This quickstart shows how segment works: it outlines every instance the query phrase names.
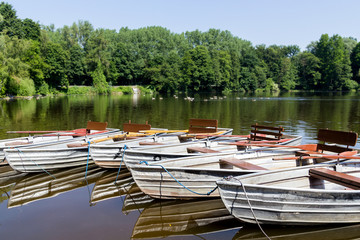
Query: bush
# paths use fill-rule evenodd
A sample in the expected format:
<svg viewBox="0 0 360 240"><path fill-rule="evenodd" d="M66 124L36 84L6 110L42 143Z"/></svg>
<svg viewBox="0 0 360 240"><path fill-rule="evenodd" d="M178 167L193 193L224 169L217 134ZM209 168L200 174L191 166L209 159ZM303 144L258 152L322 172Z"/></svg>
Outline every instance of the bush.
<svg viewBox="0 0 360 240"><path fill-rule="evenodd" d="M29 78L25 78L11 77L8 83L8 92L11 94L18 96L33 96L35 93L35 86L33 80Z"/></svg>
<svg viewBox="0 0 360 240"><path fill-rule="evenodd" d="M344 90L349 90L356 89L360 86L359 85L356 81L352 80L345 80L344 86Z"/></svg>
<svg viewBox="0 0 360 240"><path fill-rule="evenodd" d="M142 94L151 94L154 92L148 87L138 86L139 89Z"/></svg>
<svg viewBox="0 0 360 240"><path fill-rule="evenodd" d="M77 95L84 94L94 94L96 93L96 89L90 86L69 86L68 91L67 89L67 94Z"/></svg>
<svg viewBox="0 0 360 240"><path fill-rule="evenodd" d="M132 87L128 86L117 86L119 87L114 87L112 88L112 92L116 92L126 94L133 94L133 92Z"/></svg>
<svg viewBox="0 0 360 240"><path fill-rule="evenodd" d="M38 88L37 93L42 95L46 95L49 94L50 90L49 92L49 85L45 82L43 82L41 86Z"/></svg>
<svg viewBox="0 0 360 240"><path fill-rule="evenodd" d="M276 92L280 91L278 84L277 84L270 78L268 79L266 79L266 85L265 90L268 91L272 92Z"/></svg>
<svg viewBox="0 0 360 240"><path fill-rule="evenodd" d="M101 94L108 93L110 92L110 88L105 76L101 67L101 64L98 64L98 66L91 74L92 79L93 77L93 85L97 92Z"/></svg>

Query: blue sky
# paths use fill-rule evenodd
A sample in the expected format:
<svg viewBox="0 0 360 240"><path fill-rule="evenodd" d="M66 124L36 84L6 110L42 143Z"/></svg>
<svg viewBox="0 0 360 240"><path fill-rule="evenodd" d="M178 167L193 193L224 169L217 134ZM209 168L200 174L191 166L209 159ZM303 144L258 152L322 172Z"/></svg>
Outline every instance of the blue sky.
<svg viewBox="0 0 360 240"><path fill-rule="evenodd" d="M360 0L229 0L216 1L210 0L140 0L61 0L55 1L49 0L7 0L17 12L17 16L22 19L29 18L44 25L54 24L57 29L81 20L87 20L96 28L102 28L119 30L122 26L134 29L149 26L162 26L176 33L195 30L206 31L211 28L230 31L233 35L252 42L254 46L260 44L273 45L299 45L303 51L311 41L317 41L324 32L330 35L337 34L343 37L354 37L360 41L360 16L359 12L360 6Z"/></svg>

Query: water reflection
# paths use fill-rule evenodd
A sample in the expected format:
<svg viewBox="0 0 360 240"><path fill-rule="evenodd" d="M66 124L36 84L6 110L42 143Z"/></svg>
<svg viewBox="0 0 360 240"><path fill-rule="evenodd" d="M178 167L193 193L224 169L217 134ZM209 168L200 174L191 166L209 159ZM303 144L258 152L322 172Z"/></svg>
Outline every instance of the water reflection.
<svg viewBox="0 0 360 240"><path fill-rule="evenodd" d="M341 240L360 239L360 224L345 226L327 225L329 226L295 227L290 227L262 226L267 235L273 240L285 240L289 239L296 240L312 240L316 239L337 240ZM255 226L246 225L235 234L232 240L243 240L247 239L258 240L265 240L267 239L261 231Z"/></svg>
<svg viewBox="0 0 360 240"><path fill-rule="evenodd" d="M142 192L135 182L134 182L129 190L126 195L124 199L122 210L125 215L126 215L133 211L141 212L142 210L156 201L156 200L147 195Z"/></svg>
<svg viewBox="0 0 360 240"><path fill-rule="evenodd" d="M185 235L195 235L207 233L211 233L224 231L235 228L239 228L239 222L233 218L225 207L220 199L211 199L213 200L180 201L182 200L170 201L157 201L143 210L140 215L135 225L132 235L132 239L153 238L163 238L168 236Z"/></svg>
<svg viewBox="0 0 360 240"><path fill-rule="evenodd" d="M67 238L78 239L86 232L88 240L103 238L107 239L134 238L160 238L164 237L181 238L175 236L184 235L190 239L198 239L197 234L208 234L203 238L230 239L265 239L256 226L245 226L231 217L218 199L191 201L157 201L142 193L127 171L121 171L118 177L116 171L106 171L94 166L90 166L85 182L85 166L52 173L56 179L45 173L26 175L17 173L8 168L0 166L0 230L3 237L22 239L26 238L30 230L37 233L39 239L61 238L43 232L45 221L47 230L53 232L59 231L59 216L66 216L66 224ZM319 127L345 131L351 130L360 133L360 93L337 93L326 93L234 94L218 97L202 94L194 95L194 101L184 100L184 96L163 96L162 100L157 96L154 101L151 96L76 96L46 97L41 99L0 101L0 139L18 136L5 133L11 130L62 130L80 128L89 120L109 122L109 127L119 127L130 119L134 122L143 123L147 120L154 127L161 127L171 129L187 129L189 118L213 118L219 120L219 126L234 128L234 134L249 134L250 125L255 123L285 127L286 133L303 135L303 144L316 137ZM351 239L360 238L359 225L352 226L339 226L303 228L280 228L263 226L272 239ZM31 225L29 231L15 231ZM38 225L37 229L33 230L33 224ZM119 227L122 231L119 237ZM50 210L56 214L49 214ZM30 204L35 201L39 204ZM106 231L97 231L101 228Z"/></svg>
<svg viewBox="0 0 360 240"><path fill-rule="evenodd" d="M53 197L66 192L92 184L105 170L98 168L95 164L88 165L87 176L85 179L86 166L71 168L54 172L50 175L46 173L32 174L28 174L15 184L11 191L10 197L8 200L8 208L18 207L36 201Z"/></svg>
<svg viewBox="0 0 360 240"><path fill-rule="evenodd" d="M71 129L83 127L83 123L89 120L109 122L109 127L119 127L130 119L134 122L141 123L147 121L154 127L162 127L170 129L187 129L189 118L211 118L218 119L220 126L234 128L234 134L244 134L248 133L250 125L256 122L264 124L281 125L291 134L303 133L310 138L316 136L317 129L324 127L336 130L349 130L360 132L360 102L359 93L286 93L279 96L260 94L231 94L221 98L211 99L206 95L195 95L193 101L184 100L183 95L176 98L169 96L152 100L152 96L133 95L113 96L76 96L48 97L38 99L24 100L20 99L9 101L0 100L0 120L2 124L0 128L0 138L7 138L12 137L5 132L11 130L42 130Z"/></svg>
<svg viewBox="0 0 360 240"><path fill-rule="evenodd" d="M93 188L91 195L91 203L95 203L103 201L114 198L120 197L123 195L128 193L128 191L134 183L134 181L131 176L131 173L126 169L122 169L118 174L118 170L106 170L97 180Z"/></svg>

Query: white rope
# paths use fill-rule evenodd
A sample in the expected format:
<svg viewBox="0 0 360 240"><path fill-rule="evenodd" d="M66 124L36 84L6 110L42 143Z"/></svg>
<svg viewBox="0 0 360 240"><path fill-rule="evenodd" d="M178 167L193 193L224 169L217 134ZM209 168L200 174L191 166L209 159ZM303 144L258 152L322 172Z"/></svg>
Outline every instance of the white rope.
<svg viewBox="0 0 360 240"><path fill-rule="evenodd" d="M252 207L246 191L244 186L240 180L236 178L233 178L240 182L241 185L243 190L249 206L253 216L259 228L264 235L267 239L271 240L271 239L265 232L262 228L256 217Z"/></svg>

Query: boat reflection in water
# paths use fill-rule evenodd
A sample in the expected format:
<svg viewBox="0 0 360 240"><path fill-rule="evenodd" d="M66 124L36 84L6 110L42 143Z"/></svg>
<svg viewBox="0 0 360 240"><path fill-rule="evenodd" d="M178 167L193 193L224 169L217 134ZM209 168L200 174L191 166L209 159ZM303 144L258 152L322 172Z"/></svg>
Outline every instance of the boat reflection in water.
<svg viewBox="0 0 360 240"><path fill-rule="evenodd" d="M21 173L12 169L9 165L5 164L0 164L0 203L10 198L10 193L12 189L15 185L17 181L18 181L26 175L26 173Z"/></svg>
<svg viewBox="0 0 360 240"><path fill-rule="evenodd" d="M11 191L10 197L8 201L8 208L18 207L38 200L54 197L60 194L79 188L86 186L95 182L96 180L105 170L99 168L94 164L89 164L87 172L87 176L85 179L86 166L83 166L51 172L51 175L47 173L43 173L29 174L19 181L16 184Z"/></svg>
<svg viewBox="0 0 360 240"><path fill-rule="evenodd" d="M26 175L26 173L21 173L12 169L9 165L5 164L0 164L0 187L4 185L10 184L15 182L20 179Z"/></svg>
<svg viewBox="0 0 360 240"><path fill-rule="evenodd" d="M96 203L121 196L126 194L134 182L129 171L126 169L122 169L118 174L118 171L114 169L115 170L107 170L104 172L102 174L95 184L91 194L91 202Z"/></svg>
<svg viewBox="0 0 360 240"><path fill-rule="evenodd" d="M134 181L124 199L123 206L122 210L125 215L132 211L137 211L141 212L141 210L149 206L155 202L157 201L148 195L144 194L136 184Z"/></svg>
<svg viewBox="0 0 360 240"><path fill-rule="evenodd" d="M316 239L321 240L321 239L332 240L341 240L360 239L360 224L356 224L354 225L337 225L317 226L307 227L309 226L299 227L295 227L288 226L284 227L266 226L267 225L262 226L266 234L273 240L285 240L289 239L294 240L312 240ZM233 238L233 240L243 240L247 239L256 240L265 240L267 239L264 235L259 229L256 225L246 225L237 232Z"/></svg>
<svg viewBox="0 0 360 240"><path fill-rule="evenodd" d="M177 235L194 235L207 233L211 233L229 230L240 227L239 221L235 220L229 213L220 199L208 199L204 200L197 200L185 201L181 200L165 201L160 201L158 200L150 206L145 208L141 213L137 221L133 230L132 237L134 239L147 238L159 238Z"/></svg>

